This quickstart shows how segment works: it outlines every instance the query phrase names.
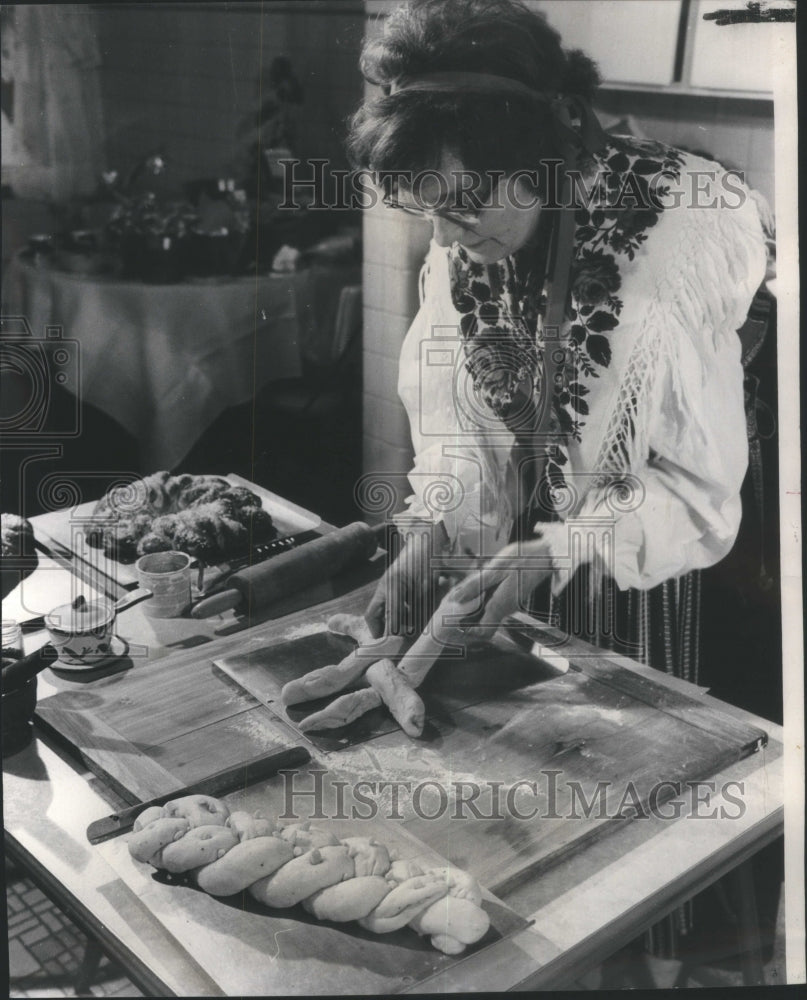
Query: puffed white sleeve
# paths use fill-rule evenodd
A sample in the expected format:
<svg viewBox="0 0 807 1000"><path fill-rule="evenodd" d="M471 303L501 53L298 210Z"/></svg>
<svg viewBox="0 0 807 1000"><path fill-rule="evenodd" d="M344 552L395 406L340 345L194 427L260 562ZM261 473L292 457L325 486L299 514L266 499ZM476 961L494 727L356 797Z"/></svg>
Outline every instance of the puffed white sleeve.
<svg viewBox="0 0 807 1000"><path fill-rule="evenodd" d="M555 590L562 588L579 561L596 553L620 589L647 589L689 571L714 565L731 550L742 515L740 491L747 467L748 453L740 340L736 331L743 324L755 292L766 276L766 244L754 204L750 199L736 209L683 209L654 235L655 244L626 283L626 307L615 332L632 346L625 362L627 393L624 384L614 406L625 405L625 395L639 398L642 409L633 437L641 439L641 450L633 459L627 488L614 475L613 486L591 488L580 508L563 524L546 526L545 533L556 567Z"/></svg>
<svg viewBox="0 0 807 1000"><path fill-rule="evenodd" d="M412 490L403 517L442 523L452 546L492 555L506 540L504 523L495 485L503 476L513 437L502 427L497 427L485 445L485 429L478 426L462 401L464 389L464 360L457 315L451 302L445 249L432 243L420 278L421 306L406 336L400 356L398 392L408 416L415 461L408 477Z"/></svg>

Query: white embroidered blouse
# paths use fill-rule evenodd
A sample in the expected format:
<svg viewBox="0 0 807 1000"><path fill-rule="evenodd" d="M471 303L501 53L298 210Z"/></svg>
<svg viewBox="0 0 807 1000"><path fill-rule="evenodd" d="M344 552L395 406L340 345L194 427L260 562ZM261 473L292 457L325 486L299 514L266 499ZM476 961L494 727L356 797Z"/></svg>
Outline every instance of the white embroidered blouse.
<svg viewBox="0 0 807 1000"><path fill-rule="evenodd" d="M748 461L740 343L737 332L766 273L766 245L755 200L733 174L702 158L669 150L676 158L679 168L661 212L631 250L606 241L615 215L584 217L577 227L571 287L574 320L560 333L567 344L577 322L578 342L597 330L597 343L607 336L609 362L577 377L585 394L585 428L578 440L566 437L565 487L553 497L560 521L539 525L551 548L556 592L581 560L600 555L618 587L648 589L669 578L717 563L731 548L741 521L740 489ZM455 552L490 556L507 543L514 505L511 451L514 436L476 396L465 368L458 314L451 299L447 250L432 243L421 277L421 306L402 347L398 389L409 417L415 456L407 516L443 522ZM594 312L576 299L575 270L606 246L619 268L619 299L611 298ZM596 165L604 169L623 163L628 149L633 170L663 146L620 139Z"/></svg>

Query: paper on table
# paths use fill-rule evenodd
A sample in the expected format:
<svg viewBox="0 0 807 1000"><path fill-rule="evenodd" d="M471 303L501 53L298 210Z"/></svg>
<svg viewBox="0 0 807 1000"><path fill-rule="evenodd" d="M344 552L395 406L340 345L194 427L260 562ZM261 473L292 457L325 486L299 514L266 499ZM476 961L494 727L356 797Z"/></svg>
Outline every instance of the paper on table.
<svg viewBox="0 0 807 1000"><path fill-rule="evenodd" d="M31 575L23 580L2 602L2 618L25 622L43 615L60 605L72 602L81 593L87 601L98 599L104 596L90 586L71 574L65 571L64 567L53 559L40 553L37 568Z"/></svg>

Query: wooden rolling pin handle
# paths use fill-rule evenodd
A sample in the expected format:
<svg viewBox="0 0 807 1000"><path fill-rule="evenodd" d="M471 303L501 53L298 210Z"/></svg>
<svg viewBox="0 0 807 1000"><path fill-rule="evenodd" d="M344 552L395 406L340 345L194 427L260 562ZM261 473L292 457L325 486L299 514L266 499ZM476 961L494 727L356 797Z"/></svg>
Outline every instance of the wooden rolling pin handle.
<svg viewBox="0 0 807 1000"><path fill-rule="evenodd" d="M202 600L191 609L191 617L195 619L204 619L227 611L236 608L241 604L242 598L241 592L232 588Z"/></svg>

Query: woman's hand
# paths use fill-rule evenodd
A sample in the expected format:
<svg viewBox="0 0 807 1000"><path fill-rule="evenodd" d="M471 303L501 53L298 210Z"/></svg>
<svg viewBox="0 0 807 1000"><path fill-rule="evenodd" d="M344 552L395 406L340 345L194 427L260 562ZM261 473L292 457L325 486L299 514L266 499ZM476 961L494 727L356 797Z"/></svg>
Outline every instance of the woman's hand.
<svg viewBox="0 0 807 1000"><path fill-rule="evenodd" d="M496 628L510 615L518 611L529 611L530 600L534 590L551 575L553 568L552 556L549 544L543 537L537 535L532 539L507 545L480 569L471 573L446 596L463 605L474 598L479 604L479 621L470 623L468 628Z"/></svg>
<svg viewBox="0 0 807 1000"><path fill-rule="evenodd" d="M325 709L305 719L301 729L335 728L348 724L379 705L385 704L410 736L420 735L425 719L425 710L415 692L446 647L453 645L464 646L475 632L488 639L509 614L528 609L531 593L553 571L549 544L540 537L527 542L509 545L447 593L426 627L406 652L407 638L389 633L377 642L361 644L340 663L321 668L285 685L281 698L286 705L338 694L359 684L369 685L336 698ZM344 616L335 616L328 625L336 631L345 631Z"/></svg>
<svg viewBox="0 0 807 1000"><path fill-rule="evenodd" d="M553 568L549 543L538 536L531 540L506 546L480 569L474 571L444 597L428 626L401 659L398 668L413 688L418 688L446 646L464 645L473 634L488 639L508 616L519 610L528 610L531 595L537 586L550 576Z"/></svg>
<svg viewBox="0 0 807 1000"><path fill-rule="evenodd" d="M381 579L365 613L365 619L373 637L378 638L384 635L399 635L411 638L418 636L432 615L440 597L439 557L447 551L449 543L443 524L434 525L430 523L407 529L407 537L400 552Z"/></svg>

